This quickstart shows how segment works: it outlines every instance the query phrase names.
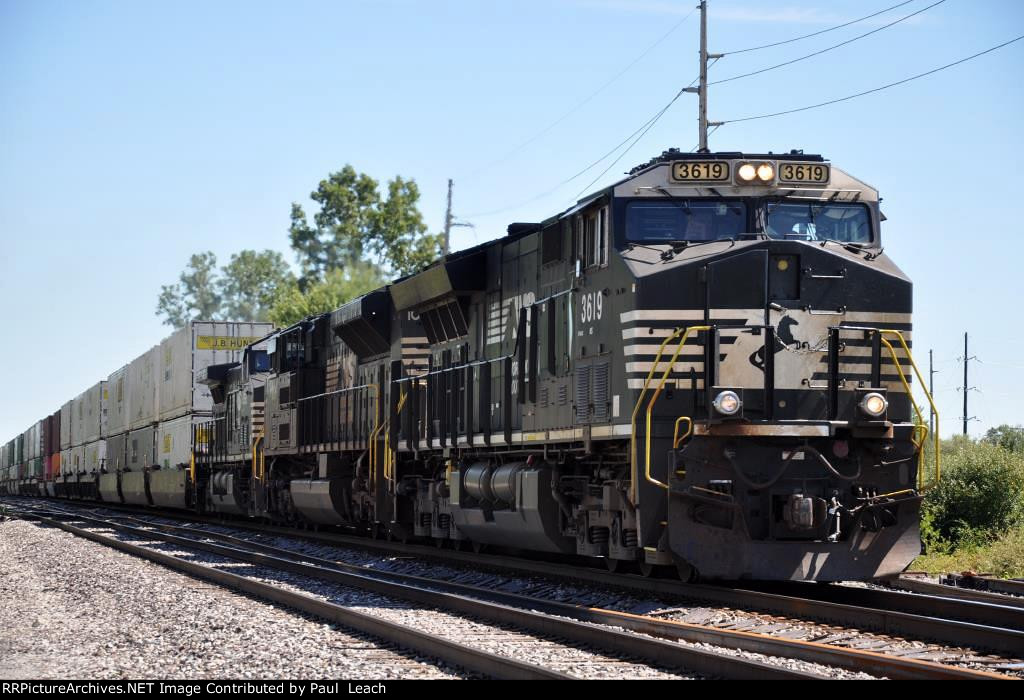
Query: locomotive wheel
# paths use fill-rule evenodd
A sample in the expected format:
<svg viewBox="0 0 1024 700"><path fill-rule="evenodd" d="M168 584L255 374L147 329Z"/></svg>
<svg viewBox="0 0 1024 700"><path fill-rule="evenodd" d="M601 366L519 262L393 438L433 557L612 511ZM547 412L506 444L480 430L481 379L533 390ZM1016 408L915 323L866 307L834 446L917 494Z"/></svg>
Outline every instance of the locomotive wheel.
<svg viewBox="0 0 1024 700"><path fill-rule="evenodd" d="M684 560L676 560L676 569L679 579L684 583L696 583L699 579L699 574L697 569Z"/></svg>
<svg viewBox="0 0 1024 700"><path fill-rule="evenodd" d="M617 573L623 571L626 563L622 560L605 557L604 560L607 570L612 573Z"/></svg>
<svg viewBox="0 0 1024 700"><path fill-rule="evenodd" d="M653 576L657 568L656 564L652 564L642 560L639 564L639 569L642 576L649 578Z"/></svg>

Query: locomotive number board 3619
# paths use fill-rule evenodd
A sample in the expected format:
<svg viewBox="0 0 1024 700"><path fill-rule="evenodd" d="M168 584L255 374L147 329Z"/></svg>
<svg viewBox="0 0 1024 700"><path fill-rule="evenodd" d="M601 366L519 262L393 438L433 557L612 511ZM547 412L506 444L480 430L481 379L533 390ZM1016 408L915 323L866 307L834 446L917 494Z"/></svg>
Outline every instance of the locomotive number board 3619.
<svg viewBox="0 0 1024 700"><path fill-rule="evenodd" d="M788 163L781 163L779 167L779 181L783 183L796 183L827 184L830 179L830 166L826 164Z"/></svg>
<svg viewBox="0 0 1024 700"><path fill-rule="evenodd" d="M730 178L730 163L720 161L688 161L672 163L672 180L691 183L700 182L727 182Z"/></svg>

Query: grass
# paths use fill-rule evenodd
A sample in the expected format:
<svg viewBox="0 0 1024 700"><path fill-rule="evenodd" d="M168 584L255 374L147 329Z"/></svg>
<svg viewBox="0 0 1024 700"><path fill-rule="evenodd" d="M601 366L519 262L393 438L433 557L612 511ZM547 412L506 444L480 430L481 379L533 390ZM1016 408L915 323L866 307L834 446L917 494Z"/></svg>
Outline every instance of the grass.
<svg viewBox="0 0 1024 700"><path fill-rule="evenodd" d="M922 555L911 564L910 571L925 571L932 574L957 573L968 571L1005 578L1024 578L1024 529L1014 529L989 544L965 547L948 553L937 553Z"/></svg>

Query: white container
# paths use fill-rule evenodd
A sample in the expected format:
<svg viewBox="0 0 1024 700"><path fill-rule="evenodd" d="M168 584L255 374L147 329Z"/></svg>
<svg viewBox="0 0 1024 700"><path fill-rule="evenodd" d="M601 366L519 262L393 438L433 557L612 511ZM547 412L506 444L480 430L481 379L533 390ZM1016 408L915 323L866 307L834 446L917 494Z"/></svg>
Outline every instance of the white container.
<svg viewBox="0 0 1024 700"><path fill-rule="evenodd" d="M107 401L108 395L106 379L91 387L85 392L84 417L84 424L82 428L82 443L88 443L104 438L107 424Z"/></svg>
<svg viewBox="0 0 1024 700"><path fill-rule="evenodd" d="M110 375L107 380L108 401L107 406L107 430L105 434L107 437L125 432L129 429L130 411L130 396L128 382L128 375L129 365L125 365Z"/></svg>
<svg viewBox="0 0 1024 700"><path fill-rule="evenodd" d="M60 447L62 451L66 450L72 446L72 426L73 422L72 401L68 401L61 407L60 428Z"/></svg>
<svg viewBox="0 0 1024 700"><path fill-rule="evenodd" d="M78 445L71 448L71 464L70 469L65 473L73 474L71 475L84 473L85 455L85 445Z"/></svg>
<svg viewBox="0 0 1024 700"><path fill-rule="evenodd" d="M69 448L61 450L60 474L63 476L73 475L74 471L72 459L72 454L73 448Z"/></svg>
<svg viewBox="0 0 1024 700"><path fill-rule="evenodd" d="M37 459L41 456L41 423L37 422L24 432L24 456L26 462Z"/></svg>
<svg viewBox="0 0 1024 700"><path fill-rule="evenodd" d="M101 440L90 442L83 446L83 463L82 470L87 473L92 474L98 474L104 465L106 458L106 440Z"/></svg>
<svg viewBox="0 0 1024 700"><path fill-rule="evenodd" d="M156 464L156 426L151 426L132 431L128 436L126 465L125 469L136 472L140 472Z"/></svg>
<svg viewBox="0 0 1024 700"><path fill-rule="evenodd" d="M162 468L186 467L190 466L192 451L193 425L194 417L187 415L173 420L160 423L158 437L158 462Z"/></svg>
<svg viewBox="0 0 1024 700"><path fill-rule="evenodd" d="M239 362L243 351L247 345L262 338L273 330L273 324L266 323L194 321L161 342L161 380L159 392L159 416L161 421L167 421L192 413L208 416L212 414L213 401L208 387L195 382L195 372L210 365Z"/></svg>
<svg viewBox="0 0 1024 700"><path fill-rule="evenodd" d="M72 399L71 414L72 418L71 423L71 447L80 446L84 441L84 428L86 395L83 393Z"/></svg>
<svg viewBox="0 0 1024 700"><path fill-rule="evenodd" d="M159 361L160 346L155 346L131 362L128 368L128 401L129 415L128 428L133 430L153 424L157 421L157 406L159 385L160 359Z"/></svg>

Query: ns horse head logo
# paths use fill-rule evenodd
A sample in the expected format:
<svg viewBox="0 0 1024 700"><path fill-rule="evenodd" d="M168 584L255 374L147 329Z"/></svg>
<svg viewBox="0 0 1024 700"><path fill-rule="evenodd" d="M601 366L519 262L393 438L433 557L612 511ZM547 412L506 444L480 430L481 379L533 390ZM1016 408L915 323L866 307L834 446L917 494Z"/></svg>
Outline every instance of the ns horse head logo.
<svg viewBox="0 0 1024 700"><path fill-rule="evenodd" d="M774 353L776 354L785 348L799 343L793 335L793 327L800 324L790 317L786 316L779 321L774 339ZM765 347L763 346L749 356L750 363L760 370L764 372L765 356Z"/></svg>

